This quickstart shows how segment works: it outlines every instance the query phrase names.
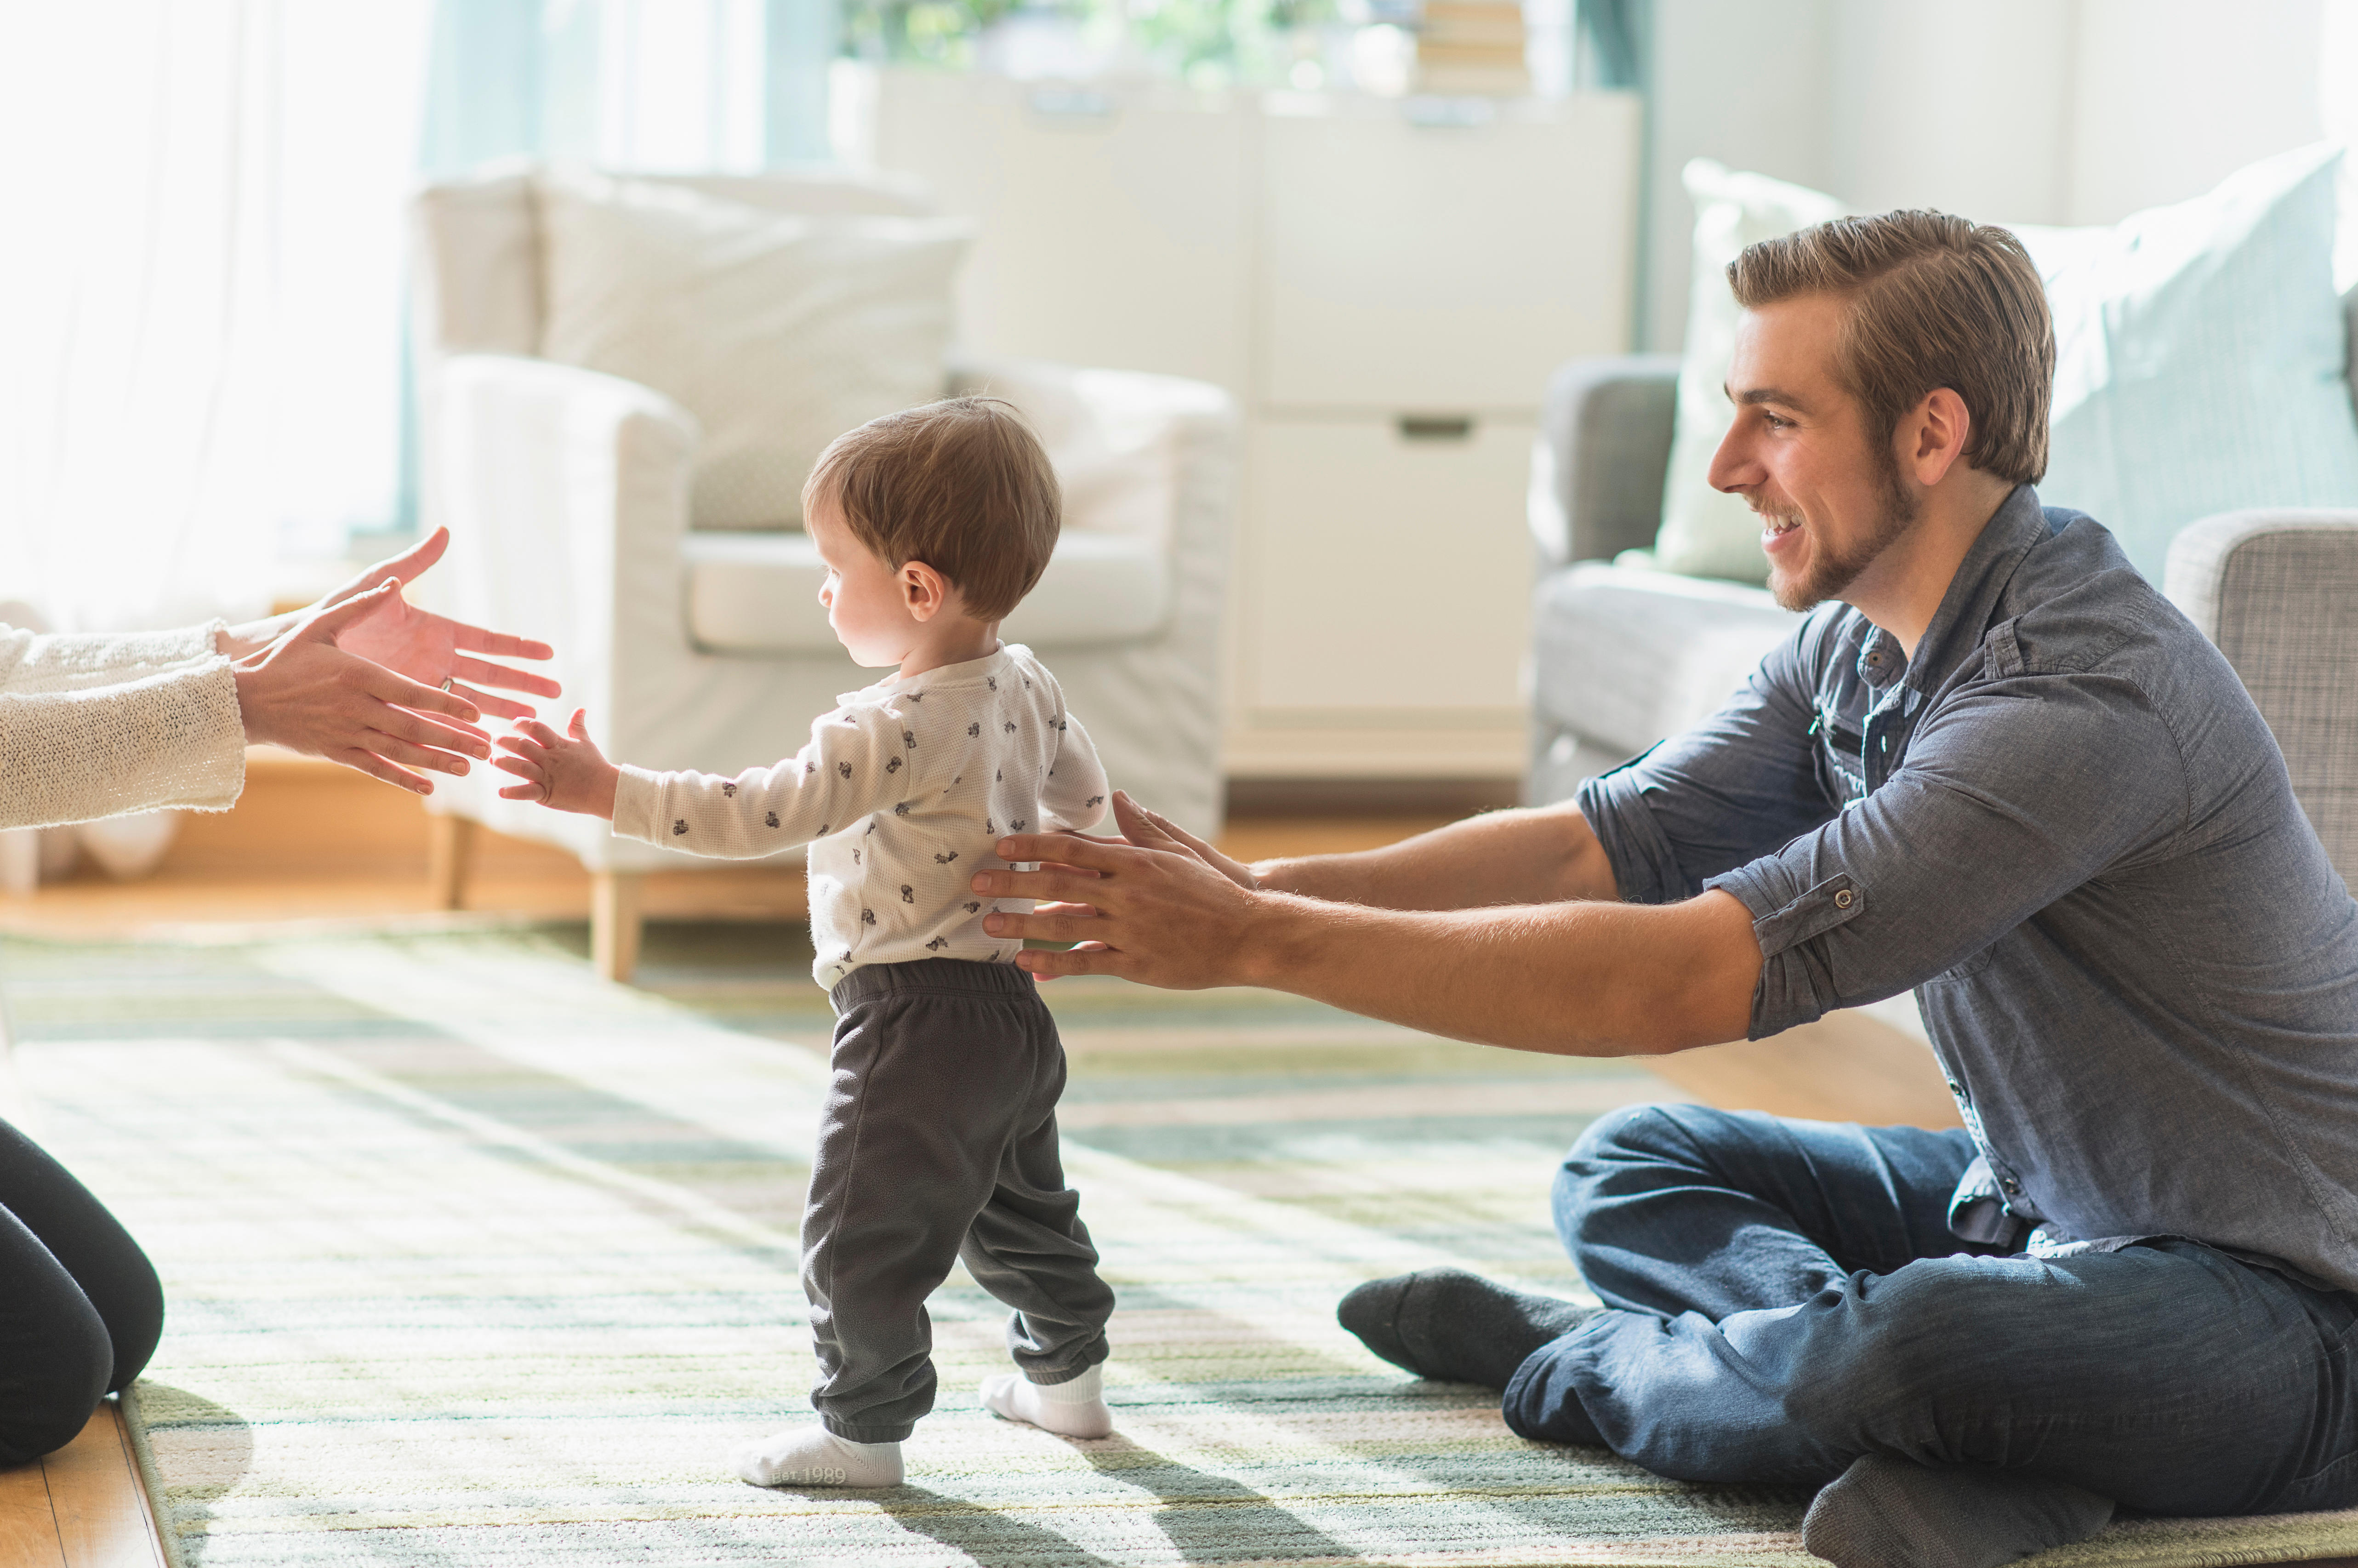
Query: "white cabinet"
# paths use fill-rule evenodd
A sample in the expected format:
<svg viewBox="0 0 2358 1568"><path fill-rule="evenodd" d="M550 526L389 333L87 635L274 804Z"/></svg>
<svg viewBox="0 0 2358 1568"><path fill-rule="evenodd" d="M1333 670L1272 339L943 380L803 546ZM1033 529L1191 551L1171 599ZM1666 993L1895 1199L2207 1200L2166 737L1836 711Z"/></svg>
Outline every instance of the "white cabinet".
<svg viewBox="0 0 2358 1568"><path fill-rule="evenodd" d="M1250 190L1253 117L1241 97L1161 89L1115 97L1085 90L1031 86L986 76L896 70L854 75L846 85L854 101L871 99L869 144L860 154L876 168L916 175L949 211L979 220L979 234L958 286L959 335L976 351L1185 375L1217 383L1242 395L1249 372Z"/></svg>
<svg viewBox="0 0 2358 1568"><path fill-rule="evenodd" d="M975 216L980 234L960 286L961 339L976 351L1194 375L1228 387L1247 410L1248 444L1232 606L1228 770L1238 776L1509 777L1520 773L1530 549L1523 522L1531 438L1546 374L1568 357L1626 349L1631 310L1639 118L1634 97L1606 93L1558 101L1400 101L1295 94L1196 93L1168 86L1048 87L992 78L843 67L838 145L849 162L917 176L949 211Z"/></svg>
<svg viewBox="0 0 2358 1568"><path fill-rule="evenodd" d="M1518 721L1531 546L1520 517L1533 428L1528 422L1482 418L1466 421L1384 418L1298 420L1271 416L1251 431L1248 515L1285 522L1248 531L1241 553L1242 643L1256 654L1238 673L1248 711L1279 723L1412 727L1512 726Z"/></svg>
<svg viewBox="0 0 2358 1568"><path fill-rule="evenodd" d="M1514 105L1476 124L1418 124L1390 101L1275 99L1261 128L1260 231L1256 282L1264 350L1259 394L1267 405L1301 408L1466 411L1534 408L1547 374L1572 355L1619 351L1628 341L1636 124L1619 97Z"/></svg>

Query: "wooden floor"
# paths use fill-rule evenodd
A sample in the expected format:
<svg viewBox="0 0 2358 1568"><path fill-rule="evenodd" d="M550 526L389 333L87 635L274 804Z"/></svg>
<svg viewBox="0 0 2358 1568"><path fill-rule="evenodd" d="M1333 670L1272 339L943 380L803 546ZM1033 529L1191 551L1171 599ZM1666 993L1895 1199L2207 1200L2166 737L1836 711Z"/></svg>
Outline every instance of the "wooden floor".
<svg viewBox="0 0 2358 1568"><path fill-rule="evenodd" d="M34 1464L0 1470L0 1563L8 1568L164 1568L166 1560L117 1405L112 1400L101 1405L81 1434L64 1448Z"/></svg>
<svg viewBox="0 0 2358 1568"><path fill-rule="evenodd" d="M389 914L428 925L490 917L587 918L591 888L579 864L558 851L485 834L479 841L466 911L455 916L434 908L427 886L427 817L417 799L345 770L279 755L256 753L240 806L227 814L187 816L169 855L153 877L121 884L88 870L23 898L0 897L0 930L100 940L319 923L382 925ZM1687 1094L1712 1105L1833 1119L1954 1126L1954 1109L1922 1044L1863 1015L1838 1015L1768 1043L1730 1044L1648 1064ZM0 1567L59 1564L66 1568L155 1568L164 1561L114 1404L107 1403L76 1443L39 1464L0 1471ZM649 916L799 921L806 912L800 872L734 868L651 875L644 903ZM1440 824L1440 816L1287 816L1234 819L1220 842L1241 859L1347 850L1392 842ZM13 1076L0 1070L0 1115L14 1099Z"/></svg>

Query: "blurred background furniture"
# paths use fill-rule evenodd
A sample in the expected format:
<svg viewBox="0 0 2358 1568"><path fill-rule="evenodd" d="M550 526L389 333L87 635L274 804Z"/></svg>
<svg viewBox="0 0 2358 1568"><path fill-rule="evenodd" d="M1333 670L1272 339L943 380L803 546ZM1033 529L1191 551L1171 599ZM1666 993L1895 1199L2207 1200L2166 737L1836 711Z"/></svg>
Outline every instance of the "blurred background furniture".
<svg viewBox="0 0 2358 1568"><path fill-rule="evenodd" d="M1245 444L1233 603L1227 768L1248 792L1334 781L1511 781L1523 769L1527 624L1519 593L1529 558L1520 525L1541 387L1565 358L1628 348L1636 284L1641 106L1635 93L1597 91L1558 99L1386 98L1361 92L1206 91L1131 79L1073 85L840 61L835 77L839 152L853 167L906 172L979 230L958 287L962 340L979 351L1198 376L1225 387L1244 409Z"/></svg>
<svg viewBox="0 0 2358 1568"><path fill-rule="evenodd" d="M2289 509L2224 514L2198 522L2175 535L2168 561L2165 588L2169 597L2223 653L2259 708L2284 753L2296 795L2343 879L2358 891L2358 695L2350 677L2358 668L2358 510Z"/></svg>
<svg viewBox="0 0 2358 1568"><path fill-rule="evenodd" d="M1777 641L1791 633L1799 618L1777 607L1765 588L1614 563L1621 552L1651 546L1660 522L1665 468L1671 443L1679 359L1676 355L1645 354L1580 360L1562 367L1547 384L1530 495L1530 518L1540 573L1531 607L1531 730L1523 798L1531 805L1569 798L1585 778L1609 769L1714 711Z"/></svg>
<svg viewBox="0 0 2358 1568"><path fill-rule="evenodd" d="M645 767L733 773L794 753L838 695L873 681L838 647L815 597L824 571L801 531L699 530L688 503L698 423L666 395L633 383L542 359L542 260L531 170L506 169L429 187L416 203L414 354L418 382L424 520L451 525L455 543L435 582L438 607L554 643L563 716L578 705L609 754ZM991 391L1022 407L1042 435L1065 489L1065 535L1042 583L1005 629L1043 654L1097 742L1113 779L1200 833L1217 832L1221 818L1219 659L1238 438L1231 399L1217 386L1174 377L1007 361L967 361L945 367L943 392ZM648 869L721 865L613 838L605 823L496 797L505 773L485 768L438 788L433 881L446 907L463 901L471 826L564 847L594 874L593 946L601 971L627 979L638 949L638 880ZM725 200L786 213L927 214L933 204L906 182L817 173L669 180Z"/></svg>

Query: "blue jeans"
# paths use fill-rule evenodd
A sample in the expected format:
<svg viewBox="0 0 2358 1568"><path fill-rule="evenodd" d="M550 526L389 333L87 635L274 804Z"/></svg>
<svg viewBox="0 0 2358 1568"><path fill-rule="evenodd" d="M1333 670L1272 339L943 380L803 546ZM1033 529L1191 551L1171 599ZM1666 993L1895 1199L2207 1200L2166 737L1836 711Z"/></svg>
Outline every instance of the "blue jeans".
<svg viewBox="0 0 2358 1568"><path fill-rule="evenodd" d="M1945 1228L1946 1201L1974 1150L1965 1133L1804 1121L1675 1104L1627 1108L1595 1122L1566 1158L1555 1183L1555 1224L1585 1278L1608 1309L1527 1358L1503 1396L1507 1423L1525 1437L1603 1445L1661 1476L1702 1481L1823 1485L1869 1452L1940 1464L1994 1465L2063 1480L2143 1511L2185 1516L2275 1512L2358 1506L2358 1296L2310 1287L2187 1239L2160 1239L2110 1253L2041 1260L1958 1242Z"/></svg>

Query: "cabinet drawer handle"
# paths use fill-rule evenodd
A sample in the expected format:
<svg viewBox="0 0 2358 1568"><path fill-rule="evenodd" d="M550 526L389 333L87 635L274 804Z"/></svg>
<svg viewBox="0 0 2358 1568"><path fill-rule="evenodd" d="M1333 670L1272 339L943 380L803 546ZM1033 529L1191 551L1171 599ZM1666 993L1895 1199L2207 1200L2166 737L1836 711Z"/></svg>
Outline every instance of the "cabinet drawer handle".
<svg viewBox="0 0 2358 1568"><path fill-rule="evenodd" d="M1402 415L1396 421L1399 437L1401 440L1428 442L1468 440L1474 435L1476 422L1471 416L1437 416Z"/></svg>

